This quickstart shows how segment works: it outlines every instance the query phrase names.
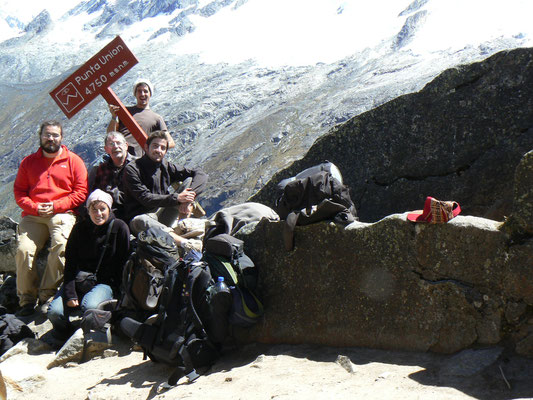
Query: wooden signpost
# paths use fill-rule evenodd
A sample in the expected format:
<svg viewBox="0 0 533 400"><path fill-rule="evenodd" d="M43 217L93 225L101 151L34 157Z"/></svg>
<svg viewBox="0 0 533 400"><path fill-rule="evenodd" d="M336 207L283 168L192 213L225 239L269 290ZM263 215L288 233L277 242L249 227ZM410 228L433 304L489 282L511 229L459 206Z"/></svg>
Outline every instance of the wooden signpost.
<svg viewBox="0 0 533 400"><path fill-rule="evenodd" d="M124 105L109 86L116 81L135 65L138 61L119 36L118 36L54 89L50 93L50 95L69 119L100 94L110 104L120 106L117 114L120 120L143 148L148 136L133 118Z"/></svg>

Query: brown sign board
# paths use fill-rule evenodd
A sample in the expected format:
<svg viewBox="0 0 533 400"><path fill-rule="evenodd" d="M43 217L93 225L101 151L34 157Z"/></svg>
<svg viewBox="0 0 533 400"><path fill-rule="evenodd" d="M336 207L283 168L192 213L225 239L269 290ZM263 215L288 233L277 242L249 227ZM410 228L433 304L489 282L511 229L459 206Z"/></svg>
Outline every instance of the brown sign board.
<svg viewBox="0 0 533 400"><path fill-rule="evenodd" d="M128 48L119 36L118 36L108 44L88 61L54 89L50 93L50 95L69 119L96 97L104 92L108 91L109 86L121 77L138 62L137 58Z"/></svg>

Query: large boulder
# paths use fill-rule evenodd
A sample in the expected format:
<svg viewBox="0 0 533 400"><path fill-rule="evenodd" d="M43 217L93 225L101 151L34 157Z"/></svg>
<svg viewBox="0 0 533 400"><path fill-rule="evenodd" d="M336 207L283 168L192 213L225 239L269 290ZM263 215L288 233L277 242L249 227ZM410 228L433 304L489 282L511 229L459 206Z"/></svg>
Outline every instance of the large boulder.
<svg viewBox="0 0 533 400"><path fill-rule="evenodd" d="M533 150L524 155L516 170L515 174L514 197L514 206L512 216L505 223L505 229L514 235L533 234Z"/></svg>
<svg viewBox="0 0 533 400"><path fill-rule="evenodd" d="M15 313L18 309L19 305L17 293L16 288L16 276L10 275L5 277L5 278L0 286L0 306L4 307L7 313Z"/></svg>
<svg viewBox="0 0 533 400"><path fill-rule="evenodd" d="M499 230L500 222L471 216L459 216L444 225L416 224L406 220L406 214L395 214L372 224L354 223L345 229L326 222L295 228L295 250L288 252L283 249L283 222L261 221L255 229L240 232L239 237L245 241L246 253L256 262L260 275L259 292L266 310L263 320L251 329L237 335L242 339L270 343L309 343L338 346L363 346L377 348L423 350L450 353L475 345L496 344L507 338L516 343L526 338L533 327L528 321L529 310L533 304L533 277L530 272L533 258L533 238L519 245L509 246L507 235Z"/></svg>
<svg viewBox="0 0 533 400"><path fill-rule="evenodd" d="M0 273L8 272L10 273L15 272L15 262L16 240L16 234L17 222L6 216L2 216L0 219Z"/></svg>
<svg viewBox="0 0 533 400"><path fill-rule="evenodd" d="M514 212L506 223L462 214L444 224L415 223L407 220L407 213L393 214L374 223L355 222L344 229L329 221L295 228L295 249L290 252L284 250L283 239L284 222L262 221L239 231L238 236L245 241L245 250L258 267L260 278L258 292L265 304L265 317L252 329L236 331L237 338L268 343L309 343L338 346L361 346L377 348L418 350L451 353L473 346L503 344L511 344L518 353L533 357L533 274L533 236L530 232L531 222L533 151L524 155L516 174Z"/></svg>
<svg viewBox="0 0 533 400"><path fill-rule="evenodd" d="M459 202L467 214L503 221L504 217L511 214L513 194L513 175L522 155L533 148L533 49L517 49L499 53L481 62L447 70L441 74L417 93L402 96L351 119L317 140L305 156L274 176L251 200L273 206L276 194L275 186L278 182L326 159L333 162L338 166L351 190L361 221L374 222L388 215L422 207L425 197L430 195L441 200L454 200Z"/></svg>

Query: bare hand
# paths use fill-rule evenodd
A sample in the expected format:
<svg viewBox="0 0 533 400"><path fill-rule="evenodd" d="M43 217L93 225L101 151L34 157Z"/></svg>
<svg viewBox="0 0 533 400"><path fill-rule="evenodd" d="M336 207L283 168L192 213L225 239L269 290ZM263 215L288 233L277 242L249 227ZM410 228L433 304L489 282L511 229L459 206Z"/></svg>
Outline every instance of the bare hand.
<svg viewBox="0 0 533 400"><path fill-rule="evenodd" d="M38 203L37 211L39 215L40 216L45 217L49 217L53 215L54 213L54 209L53 202L49 202L47 203Z"/></svg>
<svg viewBox="0 0 533 400"><path fill-rule="evenodd" d="M190 203L194 201L196 196L196 194L191 188L187 188L179 194L178 195L178 199L179 203Z"/></svg>
<svg viewBox="0 0 533 400"><path fill-rule="evenodd" d="M114 120L116 118L118 110L120 109L120 107L115 105L109 104L109 110Z"/></svg>
<svg viewBox="0 0 533 400"><path fill-rule="evenodd" d="M73 308L78 307L79 305L79 300L77 299L72 299L67 301L67 306Z"/></svg>

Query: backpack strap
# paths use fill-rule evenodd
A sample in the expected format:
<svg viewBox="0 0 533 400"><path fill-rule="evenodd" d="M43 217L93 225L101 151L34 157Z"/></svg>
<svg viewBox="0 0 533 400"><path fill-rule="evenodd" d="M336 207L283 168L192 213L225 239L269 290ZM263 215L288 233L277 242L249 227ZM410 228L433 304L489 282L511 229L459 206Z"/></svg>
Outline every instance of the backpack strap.
<svg viewBox="0 0 533 400"><path fill-rule="evenodd" d="M183 311L182 319L183 324L188 324L188 320L192 322L194 329L185 329L182 336L178 337L172 348L172 352L177 352L181 359L183 364L177 366L171 375L168 380L168 384L172 386L176 385L180 378L186 375L190 383L197 379L199 375L195 369L188 349L188 345L198 339L195 332L199 332L202 337L208 337L202 322L198 314L193 300L195 287L196 283L201 279L206 278L202 275L205 271L200 267L190 269L185 290L182 296L187 297L187 301L182 302Z"/></svg>
<svg viewBox="0 0 533 400"><path fill-rule="evenodd" d="M182 282L180 272L178 268L183 265L181 260L175 263L165 271L165 280L163 284L163 289L160 296L158 308L158 314L156 320L152 325L159 326L159 334L157 339L161 340L164 334L164 328L165 322L167 318L167 307L173 296L174 291L177 290L176 285Z"/></svg>
<svg viewBox="0 0 533 400"><path fill-rule="evenodd" d="M324 199L318 204L314 210L309 210L293 211L289 213L285 221L283 233L284 244L287 251L291 251L294 247L294 229L296 225L306 225L320 221L330 219L338 213L346 209L344 205L340 204L328 199Z"/></svg>
<svg viewBox="0 0 533 400"><path fill-rule="evenodd" d="M177 366L168 379L168 384L171 386L175 386L179 380L184 376L187 376L189 384L195 380L200 376L197 372L193 366L191 358L189 353L185 345L181 345L179 355L183 361L184 365Z"/></svg>
<svg viewBox="0 0 533 400"><path fill-rule="evenodd" d="M283 232L283 238L286 250L291 251L294 247L294 230L297 223L300 212L293 211L288 214L285 221Z"/></svg>

